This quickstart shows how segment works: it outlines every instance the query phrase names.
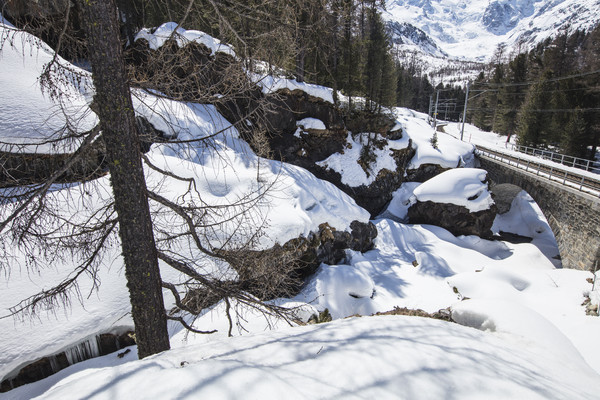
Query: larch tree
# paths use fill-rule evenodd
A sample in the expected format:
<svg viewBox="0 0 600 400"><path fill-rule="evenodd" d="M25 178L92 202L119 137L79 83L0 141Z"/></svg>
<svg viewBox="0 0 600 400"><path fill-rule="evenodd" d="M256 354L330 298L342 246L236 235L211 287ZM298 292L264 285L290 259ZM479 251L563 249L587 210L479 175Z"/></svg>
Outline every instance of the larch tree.
<svg viewBox="0 0 600 400"><path fill-rule="evenodd" d="M118 217L120 235L133 318L136 330L139 358L170 349L160 274L141 156L133 106L120 41L116 7L113 0L79 0L84 28L86 32L94 86L96 90L94 98L106 149L116 212Z"/></svg>
<svg viewBox="0 0 600 400"><path fill-rule="evenodd" d="M76 299L85 302L77 284L82 276L88 276L94 290L99 287L98 270L107 267L103 257L113 244L120 246L123 257L139 356L144 357L169 349L167 320L174 320L195 333L209 333L194 328L190 322L204 309L222 300L226 302L231 331L238 310L233 302L243 307L257 309L267 315L288 318L290 311L264 301L298 287L297 269L301 268L293 251L251 252L265 223L263 214L248 211L267 207L267 194L278 178L276 173L263 180L261 167L257 165L256 182L248 183L248 191L224 204L210 204L203 200L196 181L205 178L200 168L194 177L180 176L143 154L155 140L162 140L185 156L198 151L214 151L216 160L227 163L214 142L216 136L249 117L252 108L219 132L187 140L172 136L157 138L140 123L140 116L135 114L132 98L132 85L138 103L150 98L160 107L161 102L196 102L199 108L213 98L222 101L244 101L255 86L242 68L245 58L211 56L195 69L196 74L189 81L176 74L194 60L194 46L179 48L170 44L173 53L148 50L151 64L171 64L159 71L165 75L143 81L125 65L119 32L121 20L114 0L79 0L64 9L55 50L60 50L76 13L85 32L84 48L92 68L91 84L88 73L72 66L31 35L26 38L53 55L39 81L41 88L60 104L68 107L69 99L62 90L66 82L76 89L94 93L93 103L82 108L96 113L100 124L90 131L77 130L75 122L66 118L65 129L51 134L52 138L40 142L61 148L66 141L80 146L72 153L43 155L3 153L0 174L5 189L0 194L0 201L3 206L0 230L2 241L11 242L27 256L27 270L38 271L58 260L73 266L73 270L59 283L19 301L5 317L51 311ZM15 172L4 160L12 157L20 159L20 169L24 160L56 159L37 180L15 179ZM99 190L96 181L108 168L112 195L99 201L89 194ZM235 279L205 273L205 264L214 262L238 273ZM166 180L183 183L181 192L171 198L160 191ZM170 282L160 278L159 259L162 266L177 271L182 281ZM165 310L163 290L169 291L176 309ZM149 188L144 171L161 177ZM172 84L156 97L156 82ZM74 167L91 161L93 167L79 171ZM79 191L76 203L67 198L73 191ZM187 85L199 85L190 90L179 90ZM201 86L206 77L217 80ZM18 147L3 142L3 149ZM11 251L4 245L0 251Z"/></svg>

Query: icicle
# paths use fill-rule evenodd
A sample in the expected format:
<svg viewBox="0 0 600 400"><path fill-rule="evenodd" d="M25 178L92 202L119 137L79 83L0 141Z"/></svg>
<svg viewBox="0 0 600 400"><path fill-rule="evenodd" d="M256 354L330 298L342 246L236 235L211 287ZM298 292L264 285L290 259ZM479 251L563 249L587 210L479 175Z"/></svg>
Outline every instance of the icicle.
<svg viewBox="0 0 600 400"><path fill-rule="evenodd" d="M55 373L61 370L61 368L58 362L56 355L53 355L48 357L49 362L53 373Z"/></svg>

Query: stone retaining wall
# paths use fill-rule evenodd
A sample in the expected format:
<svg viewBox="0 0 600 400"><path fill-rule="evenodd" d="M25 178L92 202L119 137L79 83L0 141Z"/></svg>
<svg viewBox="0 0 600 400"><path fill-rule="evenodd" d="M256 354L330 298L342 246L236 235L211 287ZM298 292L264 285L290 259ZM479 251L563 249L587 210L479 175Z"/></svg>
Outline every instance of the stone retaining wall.
<svg viewBox="0 0 600 400"><path fill-rule="evenodd" d="M487 171L489 179L496 183L510 183L520 187L530 194L537 203L545 215L556 238L562 260L563 267L584 270L594 270L596 262L600 268L600 198L583 193L518 168L510 166L495 160L479 156L481 167Z"/></svg>

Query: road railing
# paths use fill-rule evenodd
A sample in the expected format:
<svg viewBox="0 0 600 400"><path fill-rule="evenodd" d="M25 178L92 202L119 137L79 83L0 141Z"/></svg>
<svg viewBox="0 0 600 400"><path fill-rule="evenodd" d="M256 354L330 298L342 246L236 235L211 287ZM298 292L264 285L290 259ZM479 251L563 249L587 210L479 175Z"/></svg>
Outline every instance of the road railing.
<svg viewBox="0 0 600 400"><path fill-rule="evenodd" d="M554 163L548 163L530 156L521 156L519 152L507 153L477 145L476 150L476 155L490 158L511 166L515 167L569 187L574 188L580 191L600 197L600 178L591 177L589 173L581 173L559 166Z"/></svg>
<svg viewBox="0 0 600 400"><path fill-rule="evenodd" d="M597 162L592 160L575 157L554 152L547 150L514 144L509 144L514 151L519 152L541 158L562 164L568 166L578 168L587 171L593 170L596 166Z"/></svg>

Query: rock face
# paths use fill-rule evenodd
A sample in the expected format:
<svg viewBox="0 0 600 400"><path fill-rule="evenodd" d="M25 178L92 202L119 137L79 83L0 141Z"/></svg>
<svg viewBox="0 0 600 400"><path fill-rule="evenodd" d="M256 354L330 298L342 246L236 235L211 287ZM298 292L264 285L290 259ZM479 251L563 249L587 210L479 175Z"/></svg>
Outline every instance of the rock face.
<svg viewBox="0 0 600 400"><path fill-rule="evenodd" d="M512 203L515 198L523 189L515 185L511 184L498 184L490 187L490 191L498 210L498 214L503 214L509 211L511 207Z"/></svg>
<svg viewBox="0 0 600 400"><path fill-rule="evenodd" d="M315 273L321 263L335 265L345 260L347 249L363 252L370 250L374 247L374 240L377 235L377 229L372 222L365 223L354 221L350 224L351 232L339 231L331 227L326 223L320 224L318 232L312 232L306 237L295 238L285 243L263 251L245 251L227 257L229 262L238 273L240 279L245 285L244 289L264 300L285 296L292 297L299 292L304 283L305 279ZM272 292L267 293L262 289L262 285L254 283L256 278L264 279L265 273L262 267L266 262L275 272L284 271L292 278L284 283L283 287L278 288L274 287Z"/></svg>
<svg viewBox="0 0 600 400"><path fill-rule="evenodd" d="M55 153L51 154L37 153L0 152L0 188L44 183L59 170L74 156L69 153ZM71 165L56 179L56 183L66 183L87 181L96 179L107 174L108 170L104 143L101 135L90 148L80 154L78 159ZM144 116L136 116L136 122L140 138L140 150L144 153L148 152L152 143L166 140L164 132L157 130Z"/></svg>
<svg viewBox="0 0 600 400"><path fill-rule="evenodd" d="M406 150L394 150L392 155L397 164L395 170L382 170L370 186L351 187L342 183L340 174L315 164L333 154L344 152L348 132L359 133L374 133L391 140L402 138L402 130L393 130L396 124L395 118L389 115L341 109L334 104L300 90L280 89L274 93L266 94L249 80L240 63L228 54L217 53L213 55L203 44L191 43L181 48L173 40L169 40L157 50L150 50L146 39L139 39L127 53L134 78L148 86L181 100L213 104L226 119L234 123L240 134L259 156L277 159L305 168L319 178L330 182L355 199L357 203L375 216L381 212L404 180L405 169L416 151L409 146ZM326 129L308 129L298 132L297 122L306 118L313 118L322 122ZM176 78L166 83L161 78L166 71ZM232 87L240 95L233 96L220 96L230 92Z"/></svg>
<svg viewBox="0 0 600 400"><path fill-rule="evenodd" d="M414 169L408 169L406 172L406 180L412 182L424 182L440 174L445 171L449 170L449 168L444 168L439 165L435 164L421 164L418 168Z"/></svg>
<svg viewBox="0 0 600 400"><path fill-rule="evenodd" d="M497 209L495 205L486 210L475 212L471 212L465 207L447 203L435 203L430 201L422 202L418 201L408 209L408 218L411 224L429 224L439 226L446 229L456 236L465 235L475 235L484 238L492 238L491 228L494 220L497 214Z"/></svg>

